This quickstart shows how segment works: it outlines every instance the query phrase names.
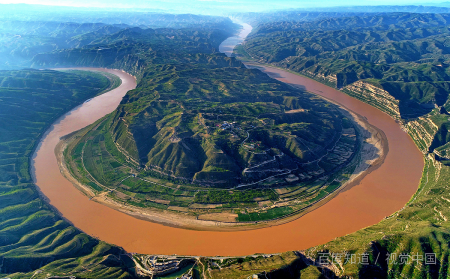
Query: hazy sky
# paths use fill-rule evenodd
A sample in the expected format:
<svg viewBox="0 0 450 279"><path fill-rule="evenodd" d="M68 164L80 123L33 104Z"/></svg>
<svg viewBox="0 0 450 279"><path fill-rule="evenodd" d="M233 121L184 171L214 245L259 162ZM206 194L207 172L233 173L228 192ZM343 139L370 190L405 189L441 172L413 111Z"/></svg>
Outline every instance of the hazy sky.
<svg viewBox="0 0 450 279"><path fill-rule="evenodd" d="M38 4L64 6L79 6L102 7L110 7L112 4L131 7L140 7L151 8L159 5L163 2L167 4L172 3L185 3L190 2L194 4L203 4L207 6L208 2L235 5L252 5L259 6L263 5L276 6L297 7L308 6L306 7L319 6L336 6L359 5L407 5L420 3L425 4L441 3L447 1L445 0L372 0L323 0L319 1L315 0L297 0L293 1L289 0L209 0L191 0L187 1L173 0L158 1L140 0L75 0L0 0L0 3L17 4L17 3Z"/></svg>
<svg viewBox="0 0 450 279"><path fill-rule="evenodd" d="M17 3L38 4L64 6L71 6L123 8L143 8L166 9L170 8L171 6L184 5L200 6L213 8L214 7L226 6L236 8L240 7L242 10L251 11L257 11L277 9L294 8L322 7L326 6L373 5L414 5L423 4L430 5L444 2L449 0L358 0L304 0L240 0L159 0L155 1L143 0L0 0L0 3L8 4L12 3L17 4Z"/></svg>

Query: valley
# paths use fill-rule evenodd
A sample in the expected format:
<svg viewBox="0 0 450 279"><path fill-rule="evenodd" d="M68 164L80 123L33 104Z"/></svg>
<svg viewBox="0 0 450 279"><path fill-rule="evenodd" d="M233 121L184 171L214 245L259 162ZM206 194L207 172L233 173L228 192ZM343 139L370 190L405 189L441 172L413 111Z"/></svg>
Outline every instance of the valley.
<svg viewBox="0 0 450 279"><path fill-rule="evenodd" d="M153 65L147 69L135 92L127 94L116 112L73 134L59 145L58 158L63 173L89 196L92 201L96 201L131 215L166 225L197 230L247 230L291 221L322 205L337 194L357 177L361 179L369 166L381 164L387 152L387 141L382 133L358 116L301 90L278 83L257 70L247 69L237 62L223 66L197 60L196 64L188 64L154 72L160 65ZM216 61L231 59L215 56ZM376 138L372 133L380 135Z"/></svg>
<svg viewBox="0 0 450 279"><path fill-rule="evenodd" d="M295 245L300 248L305 247L334 238L337 234L343 234L341 228L345 227L350 232L360 226L366 226L374 223L401 207L415 190L415 180L419 178L409 174L411 183L406 182L394 192L388 183L384 188L373 188L373 182L381 178L375 176L379 168L375 170L370 169L368 174L362 182L369 181L354 187L362 177L354 181L354 185L349 185L349 190L343 192L324 205L300 218L294 216L295 221L287 218L276 223L281 225L268 228L248 231L232 232L194 231L167 227L137 219L106 207L82 195L74 194L78 191L69 183L60 184L65 190L54 194L50 191L45 192L45 185L54 183L42 184L42 189L56 207L78 227L93 235L101 235L104 240L125 247L128 251L145 252L175 253L206 255L221 251L222 255L241 255L250 254L263 248L266 252L279 252ZM354 104L353 112L359 107L361 114L372 119L381 118L377 124L384 123L384 129L392 131L389 136L398 138L398 142L402 147L398 152L406 152L404 148L415 148L404 132L386 115L356 100L349 98L349 102ZM340 92L321 88L319 83L314 83L324 92L334 92L336 100L342 103L342 98L348 98ZM396 167L389 177L396 179L404 179L405 173ZM372 208L368 214L361 218L361 212L353 210L359 206L366 208L369 204ZM387 193L397 198L390 203L379 203L385 199ZM127 214L143 219L138 210L133 208ZM132 239L141 239L138 243L129 242L119 235L127 235ZM414 162L414 157L406 156L404 159L408 162ZM242 242L247 244L238 247L230 243ZM395 159L402 160L403 156L392 156L389 160ZM145 236L147 231L152 231L152 239ZM346 202L350 195L357 195L350 197L354 202L350 204ZM338 230L330 230L332 223L339 224L334 227ZM405 145L402 137L408 141L411 145ZM394 160L393 165L405 164ZM273 239L271 235L277 235L281 238ZM216 241L220 234L221 243ZM118 227L116 223L127 224ZM77 211L72 210L76 203ZM307 226L308 230L298 229ZM360 219L359 225L354 221ZM392 154L391 148L387 155ZM49 153L54 149L49 147ZM169 225L160 219L161 223ZM114 232L108 228L114 227ZM275 248L273 240L277 243ZM302 79L301 84L306 84ZM367 190L372 191L368 195ZM71 133L67 130L65 134ZM411 153L412 156L418 153ZM58 169L57 165L52 163Z"/></svg>
<svg viewBox="0 0 450 279"><path fill-rule="evenodd" d="M0 141L0 274L12 278L129 278L142 277L157 278L319 278L423 278L442 278L447 275L448 241L448 156L447 31L448 14L408 12L405 7L397 7L399 13L361 13L349 8L347 12L276 12L261 14L235 14L241 21L252 22L239 33L235 23L223 18L184 16L155 16L156 20L141 18L141 27L80 25L61 25L63 33L73 28L60 46L29 57L21 62L36 67L73 67L69 69L4 71L0 89L0 104L11 114L2 114ZM90 34L84 45L66 45L78 32ZM391 261L391 254L409 259L406 263ZM16 111L24 104L30 105L20 115ZM43 31L50 26L37 24ZM428 263L431 253L436 261ZM124 69L89 68L85 66Z"/></svg>

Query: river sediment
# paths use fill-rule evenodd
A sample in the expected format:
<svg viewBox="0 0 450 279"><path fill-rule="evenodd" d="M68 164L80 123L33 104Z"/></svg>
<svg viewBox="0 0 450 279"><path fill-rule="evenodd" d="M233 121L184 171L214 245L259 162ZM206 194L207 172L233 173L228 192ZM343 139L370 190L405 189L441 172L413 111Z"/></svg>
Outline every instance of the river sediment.
<svg viewBox="0 0 450 279"><path fill-rule="evenodd" d="M115 70L104 70L120 76L123 85L110 92L95 98L68 113L51 127L39 145L32 162L35 173L35 182L50 203L67 219L83 231L104 241L118 245L130 252L149 254L169 254L210 256L219 255L228 255L237 256L258 253L275 253L293 250L300 250L323 243L376 223L403 207L417 189L423 167L423 157L411 139L392 118L367 104L350 97L339 91L307 78L275 68L265 67L260 69L284 82L299 86L310 92L321 95L340 104L364 118L370 124L383 132L389 145L389 151L384 158L384 162L371 169L364 178L341 191L330 201L300 218L284 224L256 230L229 232L207 231L197 231L171 227L139 219L91 200L77 189L61 174L54 151L61 137L86 126L114 110L128 90L133 89L136 85L135 78L121 71ZM382 134L373 132L379 138Z"/></svg>
<svg viewBox="0 0 450 279"><path fill-rule="evenodd" d="M347 181L343 182L339 188L322 199L297 212L273 220L250 222L222 221L203 219L197 218L195 215L181 212L174 212L167 210L161 210L154 208L147 208L137 207L130 204L122 203L107 196L108 190L98 194L94 193L90 187L79 182L72 174L69 170L65 161L64 151L68 145L76 143L76 139L81 137L87 132L86 128L69 136L61 138L55 149L55 154L61 174L77 188L90 198L89 199L134 217L140 219L172 227L194 230L215 231L238 231L259 229L276 225L281 225L299 218L321 206L330 200L343 190L356 184L368 173L383 163L388 151L388 147L387 140L383 132L371 125L362 117L352 112L348 112L341 108L342 113L354 122L360 136L360 140L361 149L356 156L358 157L355 169Z"/></svg>

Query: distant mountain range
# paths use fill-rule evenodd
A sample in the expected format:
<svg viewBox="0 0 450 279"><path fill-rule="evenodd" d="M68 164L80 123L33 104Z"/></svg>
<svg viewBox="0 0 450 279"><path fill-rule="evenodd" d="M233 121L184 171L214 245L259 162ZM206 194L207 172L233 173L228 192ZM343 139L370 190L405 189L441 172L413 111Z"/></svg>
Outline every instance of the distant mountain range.
<svg viewBox="0 0 450 279"><path fill-rule="evenodd" d="M254 30L245 43L244 48L248 55L267 63L273 63L295 71L332 80L335 87L344 88L358 81L364 81L383 89L400 101L399 108L400 117L405 119L419 116L427 113L436 105L450 109L447 92L450 85L450 77L447 66L450 62L450 51L448 39L450 27L450 14L406 13L366 13L337 17L322 18L323 14L315 20L301 21L309 14L297 14L299 21L285 21L271 22L264 19Z"/></svg>

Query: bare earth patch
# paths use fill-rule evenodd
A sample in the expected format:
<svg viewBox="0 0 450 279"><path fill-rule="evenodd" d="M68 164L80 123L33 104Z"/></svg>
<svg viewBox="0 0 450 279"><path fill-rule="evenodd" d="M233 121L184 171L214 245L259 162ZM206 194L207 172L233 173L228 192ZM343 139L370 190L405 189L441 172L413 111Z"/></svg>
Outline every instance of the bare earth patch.
<svg viewBox="0 0 450 279"><path fill-rule="evenodd" d="M286 188L279 188L277 189L273 189L280 195L288 192L290 191Z"/></svg>
<svg viewBox="0 0 450 279"><path fill-rule="evenodd" d="M195 203L189 206L190 208L207 209L212 209L220 207L222 207L222 204L201 204Z"/></svg>
<svg viewBox="0 0 450 279"><path fill-rule="evenodd" d="M170 201L169 200L153 199L148 198L147 200L162 204L166 204L166 205L170 204Z"/></svg>
<svg viewBox="0 0 450 279"><path fill-rule="evenodd" d="M175 211L188 212L189 210L189 209L185 207L174 206L170 206L166 209Z"/></svg>
<svg viewBox="0 0 450 279"><path fill-rule="evenodd" d="M270 201L260 201L262 202L258 202L258 205L259 207L263 207L272 205L272 202Z"/></svg>
<svg viewBox="0 0 450 279"><path fill-rule="evenodd" d="M348 110L346 114L351 114L353 119L358 125L364 140L361 152L360 163L355 170L353 174L340 188L325 198L298 214L292 215L285 218L275 220L261 221L253 223L241 223L236 221L237 214L227 212L203 214L197 217L195 214L190 214L177 206L169 207L170 210L163 210L155 208L146 208L138 207L118 201L112 199L105 196L94 193L89 187L78 182L70 173L67 169L63 157L63 151L67 144L71 140L70 137L61 141L57 146L55 151L60 169L64 176L70 180L74 185L94 201L108 206L112 208L133 216L137 218L147 220L169 226L197 230L234 231L250 230L287 223L294 220L319 207L337 195L338 193L348 189L359 183L364 176L372 171L382 164L388 151L387 139L383 132L368 123L365 119ZM222 204L203 204L193 203L188 209L213 209L222 207ZM289 189L285 188L273 189L280 195L288 195ZM274 206L268 201L258 201L259 207L269 207ZM156 202L167 205L171 201L151 199ZM273 184L279 180L273 178L266 181L267 184ZM286 202L280 202L276 206L284 206ZM305 191L302 188L295 191Z"/></svg>
<svg viewBox="0 0 450 279"><path fill-rule="evenodd" d="M198 219L203 220L207 220L225 222L236 222L236 218L238 217L238 214L226 213L213 213L209 214L204 214L199 216Z"/></svg>

